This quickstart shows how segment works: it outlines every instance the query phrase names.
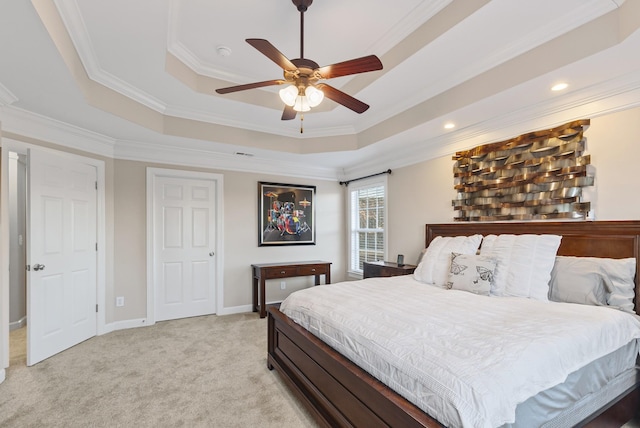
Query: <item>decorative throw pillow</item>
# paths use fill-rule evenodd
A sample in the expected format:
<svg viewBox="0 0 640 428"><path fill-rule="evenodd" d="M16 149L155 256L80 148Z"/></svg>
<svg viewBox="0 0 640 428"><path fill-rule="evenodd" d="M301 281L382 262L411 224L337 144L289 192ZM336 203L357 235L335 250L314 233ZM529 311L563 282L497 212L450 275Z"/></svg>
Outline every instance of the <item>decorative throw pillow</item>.
<svg viewBox="0 0 640 428"><path fill-rule="evenodd" d="M480 255L470 255L455 253L451 253L451 263L450 272L448 277L447 288L471 292L477 294L490 296L491 284L494 279L494 273L496 265L495 259Z"/></svg>
<svg viewBox="0 0 640 428"><path fill-rule="evenodd" d="M496 259L495 276L491 291L492 296L511 296L531 298L544 301L548 301L549 284L551 271L554 265L556 254L561 241L561 236L555 235L539 235L527 234L521 235L504 234L500 235L488 235L483 238L480 254Z"/></svg>
<svg viewBox="0 0 640 428"><path fill-rule="evenodd" d="M450 267L452 252L463 254L475 254L482 240L482 235L478 235L467 236L445 237L439 236L434 238L428 246L422 259L414 272L414 278L421 282L445 288Z"/></svg>
<svg viewBox="0 0 640 428"><path fill-rule="evenodd" d="M634 280L636 268L636 262L635 258L618 259L587 257L557 256L551 275L549 297L552 301L614 307L627 312L634 313Z"/></svg>

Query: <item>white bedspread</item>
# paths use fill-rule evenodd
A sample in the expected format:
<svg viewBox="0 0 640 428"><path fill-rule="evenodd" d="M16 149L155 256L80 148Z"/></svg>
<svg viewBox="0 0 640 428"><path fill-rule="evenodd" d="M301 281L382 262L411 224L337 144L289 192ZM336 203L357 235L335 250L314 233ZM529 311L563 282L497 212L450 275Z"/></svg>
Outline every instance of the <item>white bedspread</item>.
<svg viewBox="0 0 640 428"><path fill-rule="evenodd" d="M539 301L521 298L479 296L464 291L446 290L420 283L409 276L378 278L318 286L293 293L281 304L281 311L400 394L445 425L451 427L494 427L514 421L516 405L537 393L564 381L568 374L640 337L640 320L635 316L610 308Z"/></svg>

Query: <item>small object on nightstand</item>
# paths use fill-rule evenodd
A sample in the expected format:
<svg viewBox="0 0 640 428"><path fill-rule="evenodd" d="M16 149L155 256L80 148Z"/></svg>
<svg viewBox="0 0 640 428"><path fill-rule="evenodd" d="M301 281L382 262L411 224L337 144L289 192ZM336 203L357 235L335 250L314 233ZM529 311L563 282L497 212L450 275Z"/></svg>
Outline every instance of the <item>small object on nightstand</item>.
<svg viewBox="0 0 640 428"><path fill-rule="evenodd" d="M400 267L404 265L404 255L400 254L398 254L397 259L397 265L400 266Z"/></svg>
<svg viewBox="0 0 640 428"><path fill-rule="evenodd" d="M416 268L416 266L407 264L399 265L398 263L382 261L375 262L363 262L363 279L374 277L388 277L412 274Z"/></svg>

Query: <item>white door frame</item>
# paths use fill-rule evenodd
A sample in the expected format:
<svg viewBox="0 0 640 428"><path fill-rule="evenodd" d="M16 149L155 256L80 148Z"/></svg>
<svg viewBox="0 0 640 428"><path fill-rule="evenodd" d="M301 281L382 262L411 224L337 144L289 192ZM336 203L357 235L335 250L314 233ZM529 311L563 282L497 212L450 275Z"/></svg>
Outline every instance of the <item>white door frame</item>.
<svg viewBox="0 0 640 428"><path fill-rule="evenodd" d="M150 325L155 324L155 259L154 232L155 228L154 219L154 190L157 177L165 177L209 180L214 182L215 188L215 210L216 222L214 226L215 234L215 252L214 263L216 275L215 281L216 309L216 314L220 314L223 308L224 296L223 276L224 256L223 245L224 241L223 236L223 203L224 199L223 190L223 175L219 174L203 172L181 170L147 167L147 187L146 191L147 201L146 211L147 215L147 318L145 324Z"/></svg>
<svg viewBox="0 0 640 428"><path fill-rule="evenodd" d="M106 209L105 182L105 162L100 160L30 144L3 137L1 150L2 154L0 200L0 268L0 340L4 351L0 357L0 369L8 367L9 363L9 266L10 244L8 184L9 177L8 170L9 152L14 152L26 155L29 149L54 153L81 162L94 166L97 172L98 189L97 198L97 238L98 242L97 263L97 303L99 307L97 318L97 334L100 335L108 332L106 325Z"/></svg>

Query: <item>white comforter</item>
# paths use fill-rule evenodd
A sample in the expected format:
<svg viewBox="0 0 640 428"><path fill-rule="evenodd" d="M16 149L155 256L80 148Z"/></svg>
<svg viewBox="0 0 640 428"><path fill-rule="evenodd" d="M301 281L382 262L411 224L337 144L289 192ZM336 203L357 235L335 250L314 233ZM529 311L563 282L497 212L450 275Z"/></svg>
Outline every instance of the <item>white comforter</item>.
<svg viewBox="0 0 640 428"><path fill-rule="evenodd" d="M318 286L293 293L281 304L281 311L400 394L445 425L452 427L494 427L514 422L516 405L537 393L564 381L568 374L640 337L640 322L637 317L611 308L537 301L521 298L479 296L464 291L444 290L418 282L411 275L391 278L378 278Z"/></svg>

